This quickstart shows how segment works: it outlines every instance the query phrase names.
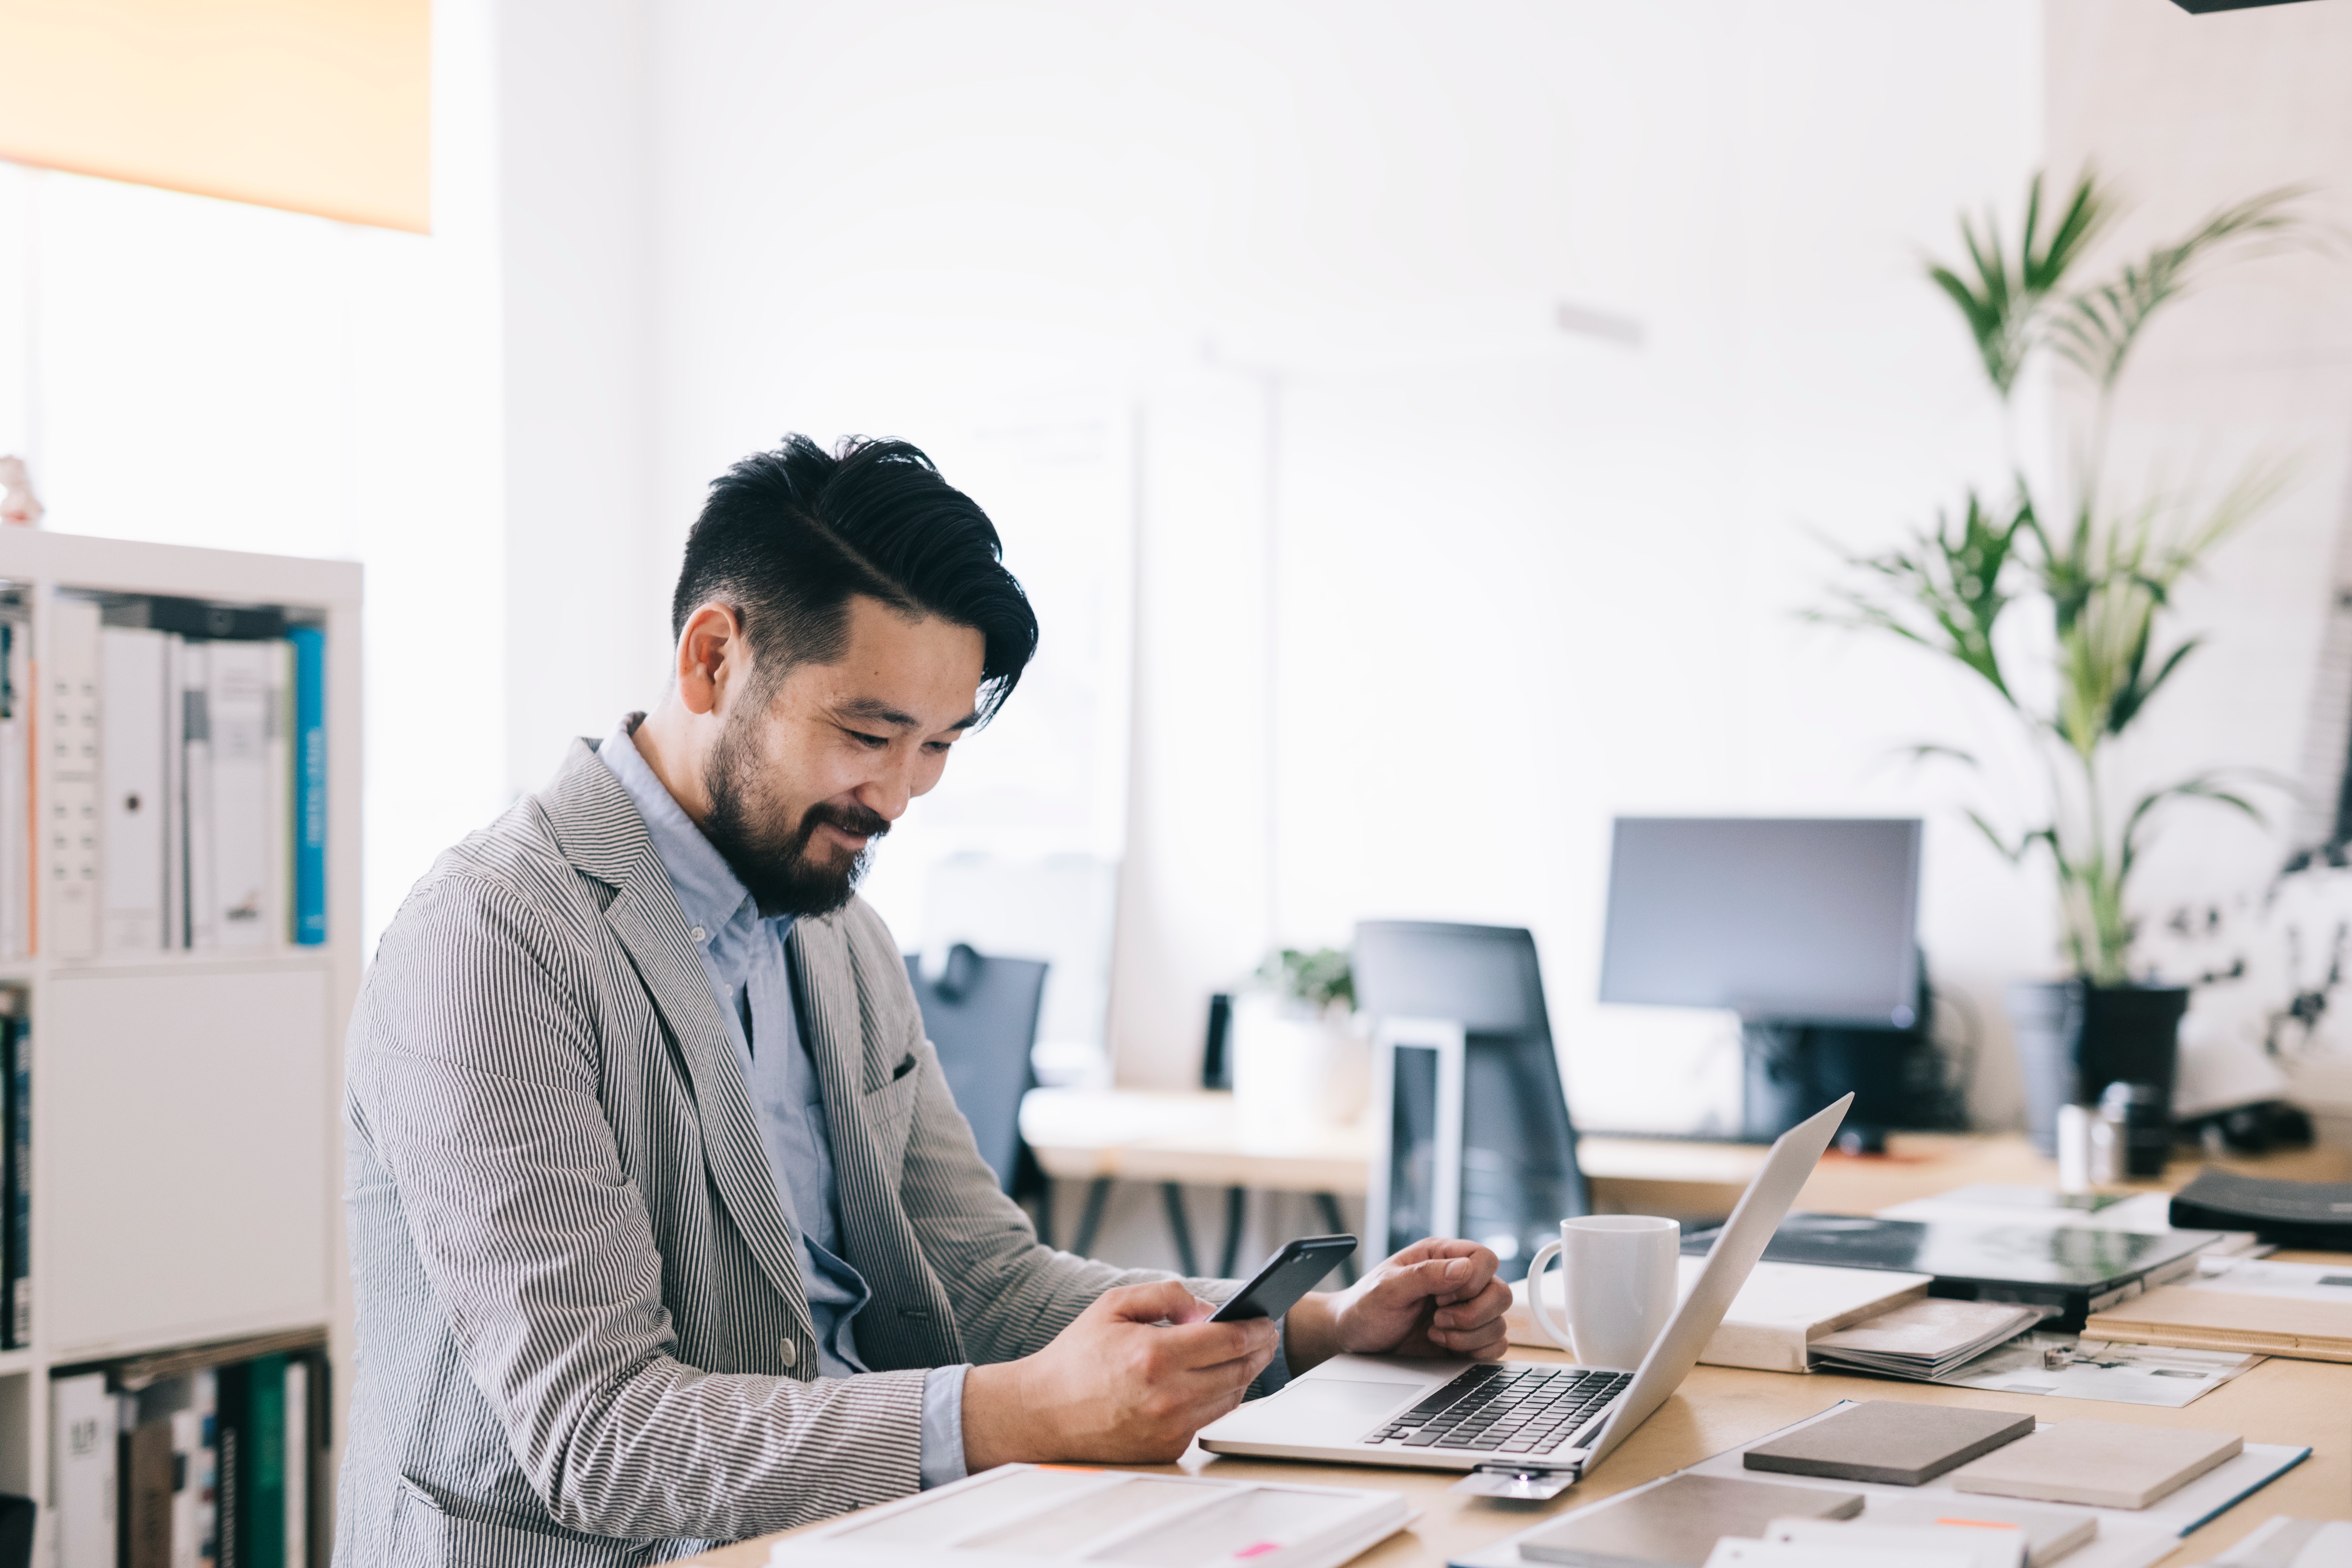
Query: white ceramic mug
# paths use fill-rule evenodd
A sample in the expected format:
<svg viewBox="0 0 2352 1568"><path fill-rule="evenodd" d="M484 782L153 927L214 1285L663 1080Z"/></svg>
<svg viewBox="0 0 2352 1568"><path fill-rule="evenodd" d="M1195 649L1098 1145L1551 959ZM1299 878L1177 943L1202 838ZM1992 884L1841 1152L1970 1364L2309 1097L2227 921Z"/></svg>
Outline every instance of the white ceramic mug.
<svg viewBox="0 0 2352 1568"><path fill-rule="evenodd" d="M1594 1215L1562 1220L1559 1240L1544 1244L1531 1261L1527 1277L1528 1305L1535 1321L1556 1345L1574 1355L1580 1365L1620 1370L1635 1369L1673 1315L1677 1297L1678 1222L1669 1218L1631 1215ZM1541 1287L1544 1269L1554 1254L1560 1258L1568 1328L1556 1324L1547 1313Z"/></svg>

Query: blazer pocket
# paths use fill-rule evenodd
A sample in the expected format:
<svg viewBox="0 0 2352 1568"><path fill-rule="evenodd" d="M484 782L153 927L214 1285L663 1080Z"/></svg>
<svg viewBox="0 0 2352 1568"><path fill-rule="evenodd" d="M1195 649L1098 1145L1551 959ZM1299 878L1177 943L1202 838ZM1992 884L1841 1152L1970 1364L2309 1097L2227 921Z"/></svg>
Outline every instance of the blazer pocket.
<svg viewBox="0 0 2352 1568"><path fill-rule="evenodd" d="M653 1552L638 1542L524 1525L464 1518L451 1512L432 1490L404 1474L394 1528L399 1542L394 1559L404 1568L634 1568L653 1559Z"/></svg>

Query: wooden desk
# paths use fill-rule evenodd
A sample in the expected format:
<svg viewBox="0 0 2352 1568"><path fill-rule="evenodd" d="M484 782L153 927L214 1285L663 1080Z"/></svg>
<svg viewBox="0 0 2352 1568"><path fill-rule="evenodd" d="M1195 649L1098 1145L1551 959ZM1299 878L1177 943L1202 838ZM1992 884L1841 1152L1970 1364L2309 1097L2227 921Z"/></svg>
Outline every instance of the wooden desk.
<svg viewBox="0 0 2352 1568"><path fill-rule="evenodd" d="M1160 1473L1203 1473L1402 1490L1423 1512L1412 1527L1355 1561L1368 1568L1435 1568L1452 1554L1476 1549L1549 1516L1612 1494L1748 1442L1845 1398L1888 1400L2032 1411L2043 1419L2075 1417L2240 1432L2248 1441L2310 1446L2313 1456L2181 1542L2165 1565L2204 1563L2273 1514L2331 1519L2352 1518L2352 1365L2273 1359L2181 1410L2012 1395L1832 1374L1793 1375L1704 1365L1588 1479L1548 1504L1503 1504L1450 1494L1454 1474L1221 1458L1192 1448L1176 1467L1122 1467ZM713 1568L763 1568L772 1536L714 1551L698 1561ZM1554 1353L1513 1347L1512 1360L1565 1361Z"/></svg>
<svg viewBox="0 0 2352 1568"><path fill-rule="evenodd" d="M1227 1092L1038 1089L1022 1106L1022 1132L1048 1176L1087 1183L1118 1180L1360 1196L1365 1193L1374 1138L1368 1125L1335 1128L1304 1122L1281 1138L1255 1133L1243 1126ZM2053 1186L2056 1167L2021 1134L1896 1134L1884 1155L1826 1155L1798 1199L1798 1209L1860 1215L1965 1185L1990 1183ZM1589 1134L1579 1139L1579 1159L1601 1212L1704 1215L1727 1215L1768 1153L1762 1144ZM2260 1174L2307 1180L2352 1180L2352 1151L2328 1147L2215 1163ZM2142 1185L2178 1187L2209 1162L2192 1156L2176 1161L2162 1182Z"/></svg>

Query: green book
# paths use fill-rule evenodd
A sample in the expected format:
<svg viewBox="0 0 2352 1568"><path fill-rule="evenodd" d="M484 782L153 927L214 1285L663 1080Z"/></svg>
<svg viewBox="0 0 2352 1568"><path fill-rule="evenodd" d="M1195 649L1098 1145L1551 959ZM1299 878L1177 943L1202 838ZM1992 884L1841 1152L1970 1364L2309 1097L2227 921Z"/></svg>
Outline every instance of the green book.
<svg viewBox="0 0 2352 1568"><path fill-rule="evenodd" d="M286 1356L275 1353L219 1370L217 1388L221 1463L219 1568L289 1568L286 1534Z"/></svg>

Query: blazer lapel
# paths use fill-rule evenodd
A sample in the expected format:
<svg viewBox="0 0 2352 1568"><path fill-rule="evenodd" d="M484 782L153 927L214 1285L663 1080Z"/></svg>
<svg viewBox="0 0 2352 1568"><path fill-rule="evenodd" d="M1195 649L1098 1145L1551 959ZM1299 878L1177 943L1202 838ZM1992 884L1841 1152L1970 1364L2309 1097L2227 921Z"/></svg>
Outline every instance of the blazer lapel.
<svg viewBox="0 0 2352 1568"><path fill-rule="evenodd" d="M944 1292L927 1263L899 1194L898 1173L878 1145L866 1109L868 1095L887 1089L896 1081L890 1065L866 1059L886 1043L868 1037L855 965L837 919L796 921L787 944L804 1038L819 1074L835 1173L840 1225L848 1259L872 1286L874 1300L856 1321L856 1341L864 1362L876 1370L953 1364L965 1359Z"/></svg>
<svg viewBox="0 0 2352 1568"><path fill-rule="evenodd" d="M799 1247L784 1217L740 1072L700 959L686 930L683 913L632 800L586 742L576 744L555 784L544 797L558 841L577 867L616 889L604 915L677 1046L692 1086L703 1135L705 1162L723 1204L759 1264L787 1304L799 1343L790 1367L814 1377L816 1363L812 1321L798 1262Z"/></svg>

